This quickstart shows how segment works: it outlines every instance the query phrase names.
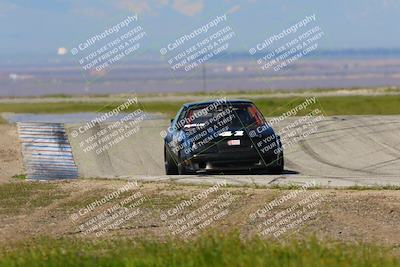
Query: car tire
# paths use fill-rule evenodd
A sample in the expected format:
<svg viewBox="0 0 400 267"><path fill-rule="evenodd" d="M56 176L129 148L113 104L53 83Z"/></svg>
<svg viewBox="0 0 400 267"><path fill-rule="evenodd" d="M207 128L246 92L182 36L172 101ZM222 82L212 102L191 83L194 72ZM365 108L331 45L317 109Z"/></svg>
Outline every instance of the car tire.
<svg viewBox="0 0 400 267"><path fill-rule="evenodd" d="M172 157L171 154L165 146L164 148L164 159L165 169L166 175L177 175L179 174L178 169L178 167L176 163Z"/></svg>
<svg viewBox="0 0 400 267"><path fill-rule="evenodd" d="M270 172L274 174L279 174L283 173L284 169L284 158L283 154L284 153L280 154L277 160L273 162L273 163L269 169Z"/></svg>
<svg viewBox="0 0 400 267"><path fill-rule="evenodd" d="M180 175L184 175L188 174L188 173L182 163L179 163L178 166L178 174Z"/></svg>

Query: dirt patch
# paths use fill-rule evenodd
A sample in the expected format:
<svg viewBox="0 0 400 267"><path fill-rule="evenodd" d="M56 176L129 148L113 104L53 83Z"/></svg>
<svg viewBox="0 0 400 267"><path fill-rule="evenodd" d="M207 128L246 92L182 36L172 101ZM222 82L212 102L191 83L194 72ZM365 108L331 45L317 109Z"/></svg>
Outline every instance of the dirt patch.
<svg viewBox="0 0 400 267"><path fill-rule="evenodd" d="M22 161L21 145L20 144L17 131L17 126L14 124L0 124L0 183L8 181L12 176L17 175L23 174L24 172Z"/></svg>
<svg viewBox="0 0 400 267"><path fill-rule="evenodd" d="M288 209L299 201L317 193L323 200L316 208L316 213L304 222L278 237L277 240L284 240L290 236L301 238L315 235L319 238L344 241L373 243L388 246L396 249L400 243L400 228L398 224L400 217L400 191L394 190L367 190L363 191L351 190L318 189L305 191L301 197L295 201L288 201L276 207L270 212L271 216ZM81 180L65 182L53 182L47 187L39 186L37 190L33 187L28 195L25 191L26 202L36 201L34 205L21 205L12 213L0 213L0 242L9 242L43 235L56 237L71 236L90 238L97 238L96 231L86 234L78 226L108 209L121 199L125 198L130 194L125 194L100 206L76 220L71 219L73 214L77 214L83 208L94 201L99 200L125 185L127 181L115 180ZM139 191L146 196L146 201L140 207L141 211L140 215L103 234L101 238L155 237L159 239L163 239L172 233L168 228L168 222L161 220L160 215L209 188L171 183L139 183ZM239 230L243 237L251 236L260 232L257 227L267 218L248 219L256 212L270 202L295 191L293 190L242 188L230 187L221 189L221 193L227 192L236 197L229 207L229 213L222 219L199 232L203 232L212 229L223 231ZM184 209L182 214L188 214L208 201L202 200L197 203ZM2 194L2 198L12 197ZM264 238L276 238L270 235ZM5 199L2 203L8 203ZM20 203L25 202L20 199Z"/></svg>

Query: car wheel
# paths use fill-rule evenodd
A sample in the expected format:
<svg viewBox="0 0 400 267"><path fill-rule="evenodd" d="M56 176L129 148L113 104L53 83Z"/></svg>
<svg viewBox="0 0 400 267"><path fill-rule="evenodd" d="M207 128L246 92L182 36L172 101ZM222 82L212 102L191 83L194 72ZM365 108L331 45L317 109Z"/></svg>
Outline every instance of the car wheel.
<svg viewBox="0 0 400 267"><path fill-rule="evenodd" d="M270 170L271 173L275 174L279 174L283 173L284 169L284 159L283 152L278 158L276 161L274 161L269 170Z"/></svg>
<svg viewBox="0 0 400 267"><path fill-rule="evenodd" d="M176 163L173 158L172 159L170 152L166 149L168 148L164 147L164 157L165 171L167 175L175 175L179 174L178 171L178 167Z"/></svg>
<svg viewBox="0 0 400 267"><path fill-rule="evenodd" d="M178 174L180 175L184 175L188 174L188 173L182 163L179 163L178 166Z"/></svg>

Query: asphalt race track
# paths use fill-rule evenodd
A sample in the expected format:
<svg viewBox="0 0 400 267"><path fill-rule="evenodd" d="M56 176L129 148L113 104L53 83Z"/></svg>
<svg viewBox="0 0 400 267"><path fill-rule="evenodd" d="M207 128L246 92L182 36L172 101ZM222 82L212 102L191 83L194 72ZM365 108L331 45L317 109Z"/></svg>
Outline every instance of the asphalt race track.
<svg viewBox="0 0 400 267"><path fill-rule="evenodd" d="M285 151L285 172L280 175L256 174L251 175L241 173L225 175L202 175L168 176L164 175L163 152L163 140L160 134L169 125L167 120L150 120L141 122L140 127L136 132L123 139L114 145L98 154L93 150L84 152L82 144L88 138L107 128L108 124L100 124L75 137L71 136L73 132L78 130L82 125L70 125L66 126L74 157L80 176L87 178L135 178L148 181L169 180L186 183L201 183L206 184L225 179L232 185L243 185L300 184L313 181L322 186L329 186L336 187L358 185L400 185L400 116L335 116L325 118L315 124L317 130L287 147ZM299 118L289 118L273 127L278 131Z"/></svg>

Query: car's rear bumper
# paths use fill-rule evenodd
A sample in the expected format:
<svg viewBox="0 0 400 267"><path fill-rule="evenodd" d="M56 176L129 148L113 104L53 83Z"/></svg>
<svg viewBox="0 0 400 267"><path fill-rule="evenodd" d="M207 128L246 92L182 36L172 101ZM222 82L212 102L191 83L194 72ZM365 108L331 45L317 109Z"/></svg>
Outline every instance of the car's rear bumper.
<svg viewBox="0 0 400 267"><path fill-rule="evenodd" d="M213 153L195 154L190 157L184 161L184 166L187 171L191 172L200 173L204 172L225 171L234 171L253 170L266 169L272 164L276 164L277 160L280 155L277 155L273 153L268 155L262 155L254 151L242 151L238 152L223 152Z"/></svg>

